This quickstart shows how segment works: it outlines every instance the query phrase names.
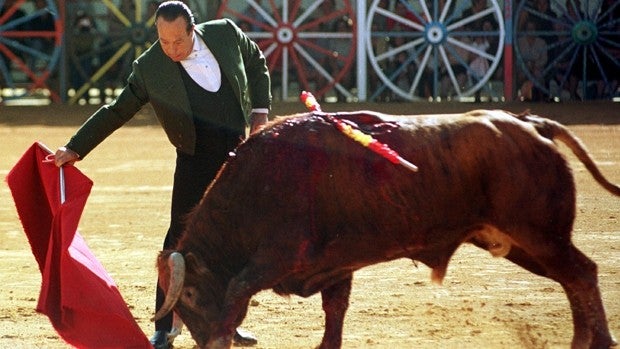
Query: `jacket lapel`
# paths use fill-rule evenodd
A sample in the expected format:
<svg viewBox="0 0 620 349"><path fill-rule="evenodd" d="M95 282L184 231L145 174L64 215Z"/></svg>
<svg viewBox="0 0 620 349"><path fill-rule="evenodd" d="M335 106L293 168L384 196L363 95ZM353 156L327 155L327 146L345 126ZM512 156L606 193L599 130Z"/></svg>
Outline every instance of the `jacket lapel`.
<svg viewBox="0 0 620 349"><path fill-rule="evenodd" d="M227 48L227 44L231 44L224 38L218 37L217 33L209 33L209 26L197 25L196 31L206 45L213 54L219 64L222 75L226 77L233 87L238 98L239 98L239 87L236 76L234 74L237 70L230 66L236 63L230 59L229 55L231 51Z"/></svg>
<svg viewBox="0 0 620 349"><path fill-rule="evenodd" d="M158 43L157 48L152 47L158 51L154 56L155 64L157 71L157 80L153 82L154 86L151 86L153 90L157 90L161 95L169 106L166 110L177 110L181 112L190 125L193 124L193 116L190 105L189 100L179 69L178 65L165 55Z"/></svg>

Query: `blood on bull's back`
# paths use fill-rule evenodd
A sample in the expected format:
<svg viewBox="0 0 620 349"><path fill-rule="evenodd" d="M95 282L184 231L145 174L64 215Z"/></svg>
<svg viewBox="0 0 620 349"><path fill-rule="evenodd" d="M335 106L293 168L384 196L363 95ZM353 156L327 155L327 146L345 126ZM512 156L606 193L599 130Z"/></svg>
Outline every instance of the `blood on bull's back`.
<svg viewBox="0 0 620 349"><path fill-rule="evenodd" d="M340 134L334 127L319 116L287 119L251 140L257 144L237 151L235 162L241 172L253 173L247 185L262 187L262 192L253 193L244 205L244 210L262 209L253 226L265 225L265 230L274 225L282 226L284 218L291 217L292 229L301 230L299 236L309 239L316 253L325 254L337 248L337 242L342 241L347 254L337 259L340 264L351 258L351 263L374 262L415 254L416 250L436 247L444 251L447 240L450 244L463 241L473 231L492 224L508 230L519 221L539 225L558 224L560 217L571 222L574 215L574 185L566 163L551 141L541 138L532 127L524 127L522 121L502 113L499 118L471 116L422 116L402 118L397 122L372 119L364 124L359 114L339 115L359 122L354 124L381 142L389 145L420 169L416 172L388 161ZM434 231L450 231L450 236L433 234ZM264 156L256 158L255 148L261 149ZM231 182L244 183L233 176Z"/></svg>

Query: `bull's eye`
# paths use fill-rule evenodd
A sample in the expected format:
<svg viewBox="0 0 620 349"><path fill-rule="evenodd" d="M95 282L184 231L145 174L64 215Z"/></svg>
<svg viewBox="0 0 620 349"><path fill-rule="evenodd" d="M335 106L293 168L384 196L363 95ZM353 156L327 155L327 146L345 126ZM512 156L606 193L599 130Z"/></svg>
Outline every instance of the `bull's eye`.
<svg viewBox="0 0 620 349"><path fill-rule="evenodd" d="M181 301L191 307L195 305L196 301L196 293L194 288L192 287L185 287L181 295Z"/></svg>

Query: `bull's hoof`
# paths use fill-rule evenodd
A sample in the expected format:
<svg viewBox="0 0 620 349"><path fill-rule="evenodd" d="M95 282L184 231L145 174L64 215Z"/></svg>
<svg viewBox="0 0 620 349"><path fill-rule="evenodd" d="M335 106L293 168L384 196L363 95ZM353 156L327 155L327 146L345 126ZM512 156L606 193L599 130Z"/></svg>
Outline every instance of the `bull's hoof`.
<svg viewBox="0 0 620 349"><path fill-rule="evenodd" d="M618 342L614 335L611 336L611 341L610 348L614 348L618 347Z"/></svg>
<svg viewBox="0 0 620 349"><path fill-rule="evenodd" d="M610 334L607 334L603 336L600 336L604 338L597 337L596 336L590 345L589 348L594 349L602 348L609 349L614 349L618 348L618 342L614 336Z"/></svg>
<svg viewBox="0 0 620 349"><path fill-rule="evenodd" d="M240 328L237 328L233 338L234 345L243 347L252 346L256 345L258 342L257 338L251 333Z"/></svg>
<svg viewBox="0 0 620 349"><path fill-rule="evenodd" d="M218 337L220 338L216 338L213 340L208 342L205 348L210 349L227 349L231 348L231 341L230 337L226 338L227 337Z"/></svg>

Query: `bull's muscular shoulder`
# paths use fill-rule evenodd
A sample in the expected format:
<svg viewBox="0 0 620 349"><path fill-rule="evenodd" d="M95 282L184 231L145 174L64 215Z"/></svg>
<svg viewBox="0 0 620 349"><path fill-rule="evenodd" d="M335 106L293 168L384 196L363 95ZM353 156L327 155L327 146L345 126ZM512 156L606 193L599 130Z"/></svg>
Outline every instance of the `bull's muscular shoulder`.
<svg viewBox="0 0 620 349"><path fill-rule="evenodd" d="M347 112L342 112L334 114L335 116L343 118L349 120L358 124L367 124L365 125L383 123L392 121L396 121L395 116L376 112L372 111L362 110L363 111Z"/></svg>
<svg viewBox="0 0 620 349"><path fill-rule="evenodd" d="M333 126L329 120L329 116L341 120L346 120L347 124L352 125L367 133L374 134L378 132L383 132L387 129L395 128L399 120L398 116L369 111L341 112L335 113L319 112L315 112L301 113L284 116L279 116L269 123L272 127L266 129L272 129L277 133L283 129L293 125L305 124L307 128L315 129L321 125L328 125Z"/></svg>

